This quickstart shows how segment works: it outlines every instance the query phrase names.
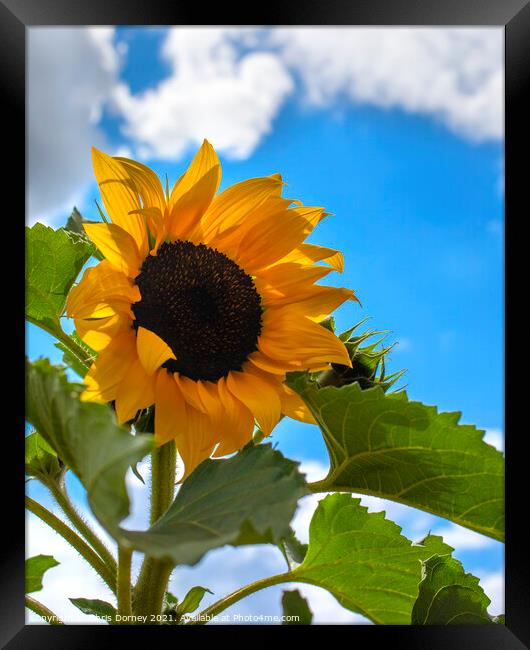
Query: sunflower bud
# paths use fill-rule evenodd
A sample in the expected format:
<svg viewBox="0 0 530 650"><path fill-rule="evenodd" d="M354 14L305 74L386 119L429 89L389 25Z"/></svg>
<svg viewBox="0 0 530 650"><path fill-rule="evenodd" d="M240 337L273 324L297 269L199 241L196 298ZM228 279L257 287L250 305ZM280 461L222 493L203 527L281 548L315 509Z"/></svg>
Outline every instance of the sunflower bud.
<svg viewBox="0 0 530 650"><path fill-rule="evenodd" d="M388 331L367 330L360 334L354 334L358 327L368 319L365 319L338 336L344 343L352 363L352 368L336 363L331 363L331 369L320 374L317 381L321 387L332 385L338 387L357 382L363 391L374 386L379 386L386 392L404 374L405 370L400 370L389 375L385 374L385 358L395 344L377 349L387 336ZM363 342L383 334L378 340L362 347Z"/></svg>

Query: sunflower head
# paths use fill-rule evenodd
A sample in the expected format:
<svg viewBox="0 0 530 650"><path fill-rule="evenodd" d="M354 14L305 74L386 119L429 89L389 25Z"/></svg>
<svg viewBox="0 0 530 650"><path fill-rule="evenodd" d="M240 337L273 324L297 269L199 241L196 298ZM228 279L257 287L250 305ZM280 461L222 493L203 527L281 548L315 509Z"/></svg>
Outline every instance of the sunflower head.
<svg viewBox="0 0 530 650"><path fill-rule="evenodd" d="M283 414L305 421L313 421L303 402L282 383L288 371L322 371L334 364L352 367L344 342L318 323L346 300L356 300L353 290L315 284L333 270L343 270L342 253L304 242L325 214L323 207L307 207L282 196L282 179L276 175L242 181L218 193L222 169L213 147L205 141L187 170L166 194L157 175L140 163L93 150L94 171L110 222L83 224L88 235L106 259L88 269L68 297L67 312L82 339L99 353L85 378L84 400L114 401L119 422L133 420L138 411L154 405L154 433L159 445L174 439L188 475L204 458L234 453L250 440L255 424L268 436Z"/></svg>

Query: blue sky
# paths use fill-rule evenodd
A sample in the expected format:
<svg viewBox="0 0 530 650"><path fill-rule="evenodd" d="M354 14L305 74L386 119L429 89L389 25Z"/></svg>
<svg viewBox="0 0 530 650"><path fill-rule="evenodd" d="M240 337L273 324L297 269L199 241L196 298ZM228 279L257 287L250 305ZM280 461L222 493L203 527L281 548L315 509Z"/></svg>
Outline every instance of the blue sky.
<svg viewBox="0 0 530 650"><path fill-rule="evenodd" d="M369 315L372 328L393 330L388 339L399 343L390 356L389 370L408 369L403 381L410 397L446 410L462 412L462 421L488 430L491 442L503 440L503 161L502 115L481 110L498 100L494 80L503 63L496 30L464 30L464 35L417 34L381 35L381 58L388 63L386 72L369 57L373 43L363 34L364 48L342 32L335 48L355 55L354 73L332 59L325 36L307 51L307 40L298 35L287 45L285 35L259 30L218 35L214 50L166 30L118 29L93 39L101 56L101 71L88 71L84 81L82 67L58 83L82 85L95 78L96 104L77 118L81 145L91 137L108 152L137 156L173 182L188 164L201 138L198 127L219 151L223 168L222 188L246 178L280 172L287 185L284 194L333 212L313 233L309 241L344 250L346 271L329 282L354 288L363 305L345 304L335 316L341 330ZM436 518L398 507L387 511L417 540L431 528L454 536L458 556L469 571L476 571L495 592L499 604L502 590L502 547ZM56 226L64 223L73 199L87 218L95 218L96 187L85 164L61 194L38 197L44 181L35 171L33 187L30 138L30 194L35 187L28 220L43 220ZM326 455L318 429L285 420L274 430L273 439L286 454L316 471L325 469ZM198 126L191 107L179 103L183 90L206 101L209 87L221 82L241 100L235 107L213 97L211 112L202 104L196 107ZM48 335L28 327L28 353L31 358L44 355L58 361L60 357ZM53 38L30 38L30 63L37 58L53 60ZM253 599L248 611L278 611L279 594L270 590ZM410 50L410 61L419 63L407 71L406 83L398 83L401 68L392 71L392 47L397 53ZM175 109L181 121L192 120L189 132L177 125L158 107L176 98ZM330 620L342 620L339 608L321 595L313 596ZM444 49L463 48L467 68L443 56ZM252 77L247 88L243 87L252 63L259 81L265 71L271 73L263 90ZM422 53L425 42L439 47L428 71ZM251 579L255 560L251 549L238 570ZM311 61L325 60L330 74L319 80ZM32 128L32 88L30 84L30 129L37 151L40 145L37 122ZM67 165L64 150L56 149L53 170ZM378 84L374 91L360 84L372 70ZM181 586L195 579L187 568L177 571ZM216 557L201 564L197 570L211 576ZM188 82L184 70L195 64L198 71ZM454 79L437 92L437 78ZM230 550L224 552L228 568L236 559ZM50 120L60 111L49 99ZM81 489L73 482L73 493L82 500ZM42 497L42 490L32 485L29 490ZM228 577L220 572L219 582L226 586ZM167 148L171 136L181 144ZM68 118L80 108L73 103ZM141 125L136 118L138 112L145 116ZM34 98L41 91L35 81Z"/></svg>

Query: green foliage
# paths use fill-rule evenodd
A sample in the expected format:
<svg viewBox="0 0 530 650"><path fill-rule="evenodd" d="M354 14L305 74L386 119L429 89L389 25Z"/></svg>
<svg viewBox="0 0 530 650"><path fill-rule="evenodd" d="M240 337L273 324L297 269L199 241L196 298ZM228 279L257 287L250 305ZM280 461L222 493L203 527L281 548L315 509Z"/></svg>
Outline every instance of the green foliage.
<svg viewBox="0 0 530 650"><path fill-rule="evenodd" d="M387 336L388 331L367 330L361 333L356 333L358 328L368 319L366 318L338 336L345 345L351 362L351 367L336 363L332 363L330 369L319 376L319 385L324 386L330 385L339 387L357 382L363 390L370 388L376 385L387 391L401 378L405 371L401 370L387 376L385 366L385 359L395 344L380 348L381 344ZM321 324L334 332L334 322L332 318L324 320ZM380 337L366 345L362 345L375 337Z"/></svg>
<svg viewBox="0 0 530 650"><path fill-rule="evenodd" d="M462 565L459 561L449 556L435 555L423 562L422 571L422 579L419 586L419 594L412 611L412 624L421 625L478 624L486 624L494 622L487 612L490 600L479 585L479 579L470 574L466 574Z"/></svg>
<svg viewBox="0 0 530 650"><path fill-rule="evenodd" d="M207 588L199 586L195 586L188 592L183 600L176 608L176 614L181 617L186 614L196 611L200 605L203 598L206 593L214 594L213 592Z"/></svg>
<svg viewBox="0 0 530 650"><path fill-rule="evenodd" d="M502 454L482 440L483 432L470 425L458 425L460 413L438 413L437 408L409 401L404 391L385 395L379 386L364 391L355 383L338 388L329 386L321 389L306 373L291 373L285 383L299 394L311 410L323 433L330 459L330 470L327 478L311 487L319 491L349 491L382 497L430 512L499 540L504 540L504 460Z"/></svg>
<svg viewBox="0 0 530 650"><path fill-rule="evenodd" d="M110 624L116 624L115 619L117 612L113 605L105 601L97 599L73 598L69 598L70 602L86 615L94 615L105 620Z"/></svg>
<svg viewBox="0 0 530 650"><path fill-rule="evenodd" d="M49 569L59 565L53 556L47 555L37 555L25 560L25 594L39 591L43 588L42 581L45 572Z"/></svg>
<svg viewBox="0 0 530 650"><path fill-rule="evenodd" d="M56 480L60 478L64 471L64 466L53 449L37 432L33 432L25 438L25 473L29 476L39 479L45 484L51 480Z"/></svg>
<svg viewBox="0 0 530 650"><path fill-rule="evenodd" d="M346 608L363 615L375 623L382 624L410 624L412 609L417 597L421 571L421 561L437 553L446 555L454 549L444 544L440 537L430 535L419 544L414 544L400 533L400 527L385 518L383 512L369 513L366 508L360 505L360 500L345 494L335 494L328 496L320 502L310 524L309 548L303 563L290 574L293 582L304 582L325 588Z"/></svg>
<svg viewBox="0 0 530 650"><path fill-rule="evenodd" d="M75 206L72 212L68 219L64 229L67 231L76 235L93 248L92 255L96 258L100 260L104 259L104 257L96 247L92 243L90 239L87 235L82 225L86 223L101 223L99 222L85 219Z"/></svg>
<svg viewBox="0 0 530 650"><path fill-rule="evenodd" d="M302 563L307 552L308 545L300 542L297 538L292 528L289 528L288 535L279 542L279 547L285 559L290 570L294 570L298 565Z"/></svg>
<svg viewBox="0 0 530 650"><path fill-rule="evenodd" d="M79 236L62 229L55 230L37 222L32 228L26 227L26 319L55 335L62 332L59 321L64 309L67 295L82 268L94 251L94 246Z"/></svg>
<svg viewBox="0 0 530 650"><path fill-rule="evenodd" d="M80 338L75 331L70 335L66 335L69 341L69 345L63 342L59 342L54 345L64 353L62 359L64 363L70 367L82 378L84 378L90 367L92 361L97 357L97 353Z"/></svg>
<svg viewBox="0 0 530 650"><path fill-rule="evenodd" d="M284 590L282 597L282 605L283 615L287 617L297 617L297 620L286 620L281 624L288 625L309 625L312 623L313 615L309 607L307 600L303 598L298 590Z"/></svg>
<svg viewBox="0 0 530 650"><path fill-rule="evenodd" d="M168 511L147 531L121 531L124 537L132 547L158 559L164 559L181 564L194 565L210 550L229 544L235 545L262 543L278 543L287 533L298 499L308 493L304 477L298 470L298 464L283 457L281 453L272 449L270 445L250 445L234 456L224 459L203 461L185 481Z"/></svg>
<svg viewBox="0 0 530 650"><path fill-rule="evenodd" d="M65 463L78 477L86 489L91 508L102 525L115 537L118 533L118 523L129 514L129 500L125 485L125 474L129 466L143 458L152 448L152 435L133 436L116 422L114 412L106 405L79 401L80 385L68 382L62 369L43 359L32 363L27 362L27 395L26 404L28 420Z"/></svg>

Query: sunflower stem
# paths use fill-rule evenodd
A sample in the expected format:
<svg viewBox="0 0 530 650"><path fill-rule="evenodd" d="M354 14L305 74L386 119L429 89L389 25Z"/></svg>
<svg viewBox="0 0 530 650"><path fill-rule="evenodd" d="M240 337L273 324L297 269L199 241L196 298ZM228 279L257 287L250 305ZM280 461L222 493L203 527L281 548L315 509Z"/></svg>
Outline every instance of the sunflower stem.
<svg viewBox="0 0 530 650"><path fill-rule="evenodd" d="M50 481L46 484L52 495L72 524L99 556L112 575L116 577L117 571L117 566L116 561L112 554L87 523L83 519L79 514L70 500L66 491L63 479L59 481Z"/></svg>
<svg viewBox="0 0 530 650"><path fill-rule="evenodd" d="M29 609L37 614L48 623L52 625L64 625L63 621L53 612L44 605L30 596L26 595L25 598L25 606Z"/></svg>
<svg viewBox="0 0 530 650"><path fill-rule="evenodd" d="M131 573L132 555L132 549L121 544L118 546L118 559L117 592L118 612L121 616L128 617L132 615Z"/></svg>
<svg viewBox="0 0 530 650"><path fill-rule="evenodd" d="M187 624L195 625L199 625L207 623L215 616L242 599L260 590L271 586L294 581L292 572L288 572L265 578L249 584L235 591L214 603L204 610L197 616L189 621Z"/></svg>
<svg viewBox="0 0 530 650"><path fill-rule="evenodd" d="M133 610L136 615L157 615L161 614L165 595L169 579L174 566L171 562L154 558L146 555L134 590ZM173 501L175 485L176 457L176 449L174 440L152 451L151 458L152 462L151 471L151 500L150 523L154 524L166 511Z"/></svg>
<svg viewBox="0 0 530 650"><path fill-rule="evenodd" d="M25 501L26 509L38 517L51 528L65 539L87 562L100 576L114 593L116 589L116 574L111 572L99 556L79 535L55 515L30 497L26 495Z"/></svg>

